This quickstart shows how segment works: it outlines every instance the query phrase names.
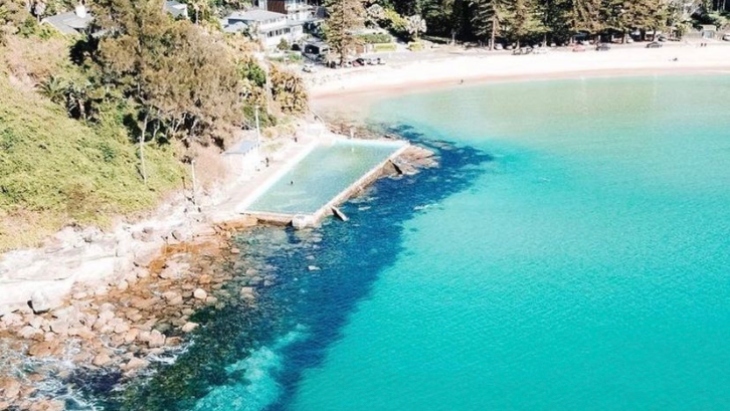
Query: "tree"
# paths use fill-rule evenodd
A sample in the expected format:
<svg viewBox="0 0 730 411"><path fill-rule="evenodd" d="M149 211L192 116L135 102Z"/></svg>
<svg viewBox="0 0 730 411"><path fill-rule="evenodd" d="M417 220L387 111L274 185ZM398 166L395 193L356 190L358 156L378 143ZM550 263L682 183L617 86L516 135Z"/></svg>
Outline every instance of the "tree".
<svg viewBox="0 0 730 411"><path fill-rule="evenodd" d="M426 21L419 15L412 15L407 18L407 23L406 28L409 34L411 34L413 38L417 41L419 38L419 34L427 31Z"/></svg>
<svg viewBox="0 0 730 411"><path fill-rule="evenodd" d="M355 47L358 43L358 40L354 34L354 30L363 27L365 18L365 12L362 0L327 0L326 7L329 17L327 20L325 30L328 43L334 53L338 56L340 64L344 63L348 55Z"/></svg>
<svg viewBox="0 0 730 411"><path fill-rule="evenodd" d="M381 20L385 19L385 11L381 5L377 4L373 4L366 9L366 23L368 26L375 27Z"/></svg>
<svg viewBox="0 0 730 411"><path fill-rule="evenodd" d="M483 37L489 35L489 48L493 51L496 36L500 34L508 16L508 12L509 0L474 0L472 4L475 10L472 20L475 30L475 34Z"/></svg>
<svg viewBox="0 0 730 411"><path fill-rule="evenodd" d="M540 20L537 17L535 3L531 0L514 0L507 19L509 26L509 33L516 41L518 49L521 40L530 35L541 33L543 32L543 27Z"/></svg>

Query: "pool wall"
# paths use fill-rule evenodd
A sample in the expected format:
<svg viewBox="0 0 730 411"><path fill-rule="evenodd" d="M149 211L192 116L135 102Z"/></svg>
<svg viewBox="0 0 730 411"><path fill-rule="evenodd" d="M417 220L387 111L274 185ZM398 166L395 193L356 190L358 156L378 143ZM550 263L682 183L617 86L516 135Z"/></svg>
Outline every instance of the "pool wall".
<svg viewBox="0 0 730 411"><path fill-rule="evenodd" d="M313 213L308 215L250 211L245 211L245 207L250 205L286 173L292 169L297 163L303 159L319 144L331 144L340 139L347 140L347 137L333 137L313 144L294 158L251 195L239 208L241 213L255 217L262 222L271 224L284 225L292 224L295 219L301 221L300 226L310 226L319 224L325 217L332 214L332 208L346 201L356 193L362 190L374 181L379 178L384 167L395 158L401 155L411 144L403 140L403 145L390 154L387 158L377 164ZM370 140L357 140L366 143ZM377 143L378 139L371 142Z"/></svg>

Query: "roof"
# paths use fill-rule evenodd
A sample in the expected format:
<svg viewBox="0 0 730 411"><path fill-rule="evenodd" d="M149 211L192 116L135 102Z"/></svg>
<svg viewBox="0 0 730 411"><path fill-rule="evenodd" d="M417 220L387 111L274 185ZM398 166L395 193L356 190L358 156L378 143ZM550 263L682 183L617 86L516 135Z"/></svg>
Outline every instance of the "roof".
<svg viewBox="0 0 730 411"><path fill-rule="evenodd" d="M224 153L226 155L245 155L253 150L258 147L258 143L254 141L248 140L243 140Z"/></svg>
<svg viewBox="0 0 730 411"><path fill-rule="evenodd" d="M235 33L244 31L247 27L248 26L244 23L240 21L230 25L228 25L226 20L224 20L220 23L222 23L223 31L227 33Z"/></svg>
<svg viewBox="0 0 730 411"><path fill-rule="evenodd" d="M42 20L42 23L46 23L51 25L62 33L65 34L76 34L84 30L89 26L93 19L92 15L87 13L84 17L79 17L76 13L72 11L48 17Z"/></svg>
<svg viewBox="0 0 730 411"><path fill-rule="evenodd" d="M176 18L181 16L183 17L187 17L187 5L174 0L169 1L165 1L164 7L165 11L169 13Z"/></svg>
<svg viewBox="0 0 730 411"><path fill-rule="evenodd" d="M285 19L286 15L279 13L258 9L253 9L248 11L242 12L238 11L233 13L227 17L227 20L234 20L249 21L262 22L272 20L281 19Z"/></svg>
<svg viewBox="0 0 730 411"><path fill-rule="evenodd" d="M714 25L701 25L702 30L706 30L715 31L717 30L717 27Z"/></svg>

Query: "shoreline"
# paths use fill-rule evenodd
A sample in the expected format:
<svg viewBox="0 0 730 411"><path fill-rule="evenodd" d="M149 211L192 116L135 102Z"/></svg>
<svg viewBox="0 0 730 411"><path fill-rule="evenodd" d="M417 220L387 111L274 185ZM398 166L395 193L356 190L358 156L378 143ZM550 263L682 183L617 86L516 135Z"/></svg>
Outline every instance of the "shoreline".
<svg viewBox="0 0 730 411"><path fill-rule="evenodd" d="M231 261L244 250L232 240L235 235L257 227L271 225L253 215L241 213L240 207L297 159L309 152L316 141L329 136L311 132L312 124L308 124L268 154L270 166L259 165L245 177L222 180L214 192L209 192L194 205L183 199L162 204L151 217L135 224L118 223L109 233L93 228L68 227L55 235L38 248L13 251L0 255L0 289L5 298L0 303L0 350L5 356L0 374L0 410L16 405L24 409L28 403L22 401L35 391L34 382L46 379L61 382L53 374L120 372L123 381L133 378L167 353L176 351L190 340L185 336L199 327L194 314L207 307L221 311L228 303L248 310L256 306L260 291L276 283L277 277L266 273L266 266L248 265L242 274L235 275L221 268L221 262ZM418 149L399 155L416 168L433 166L431 156ZM51 410L60 405L43 391L37 399ZM399 169L380 167L374 179L391 174L401 174Z"/></svg>
<svg viewBox="0 0 730 411"><path fill-rule="evenodd" d="M584 77L601 78L655 75L730 74L730 47L722 44L708 50L682 45L673 45L662 49L627 48L601 52L589 51L578 53L561 50L542 55L529 55L523 56L483 54L465 55L459 54L426 61L401 63L383 66L320 71L308 78L309 92L314 106L324 111L343 106L343 102L366 102L397 94L436 91L454 87L499 83L572 79Z"/></svg>

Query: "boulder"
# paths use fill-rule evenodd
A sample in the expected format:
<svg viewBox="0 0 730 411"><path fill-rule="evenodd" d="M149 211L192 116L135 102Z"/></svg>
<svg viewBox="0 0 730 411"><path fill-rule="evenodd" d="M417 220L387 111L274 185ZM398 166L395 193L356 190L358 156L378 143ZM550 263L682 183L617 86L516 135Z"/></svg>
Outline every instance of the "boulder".
<svg viewBox="0 0 730 411"><path fill-rule="evenodd" d="M24 339L30 339L34 336L38 334L42 334L40 330L31 326L26 326L22 328L22 329L18 331L18 335Z"/></svg>
<svg viewBox="0 0 730 411"><path fill-rule="evenodd" d="M128 371L137 370L145 368L149 365L149 362L143 359L135 357L133 357L125 364L123 368Z"/></svg>
<svg viewBox="0 0 730 411"><path fill-rule="evenodd" d="M201 275L198 280L199 284L208 284L211 282L212 278L210 275L204 274L205 275Z"/></svg>
<svg viewBox="0 0 730 411"><path fill-rule="evenodd" d="M309 216L303 215L296 215L292 218L291 224L294 229L303 229L311 225L312 223L311 219Z"/></svg>
<svg viewBox="0 0 730 411"><path fill-rule="evenodd" d="M107 353L103 352L95 356L92 362L93 365L99 367L104 367L110 364L112 361L110 357Z"/></svg>
<svg viewBox="0 0 730 411"><path fill-rule="evenodd" d="M169 303L172 301L177 300L180 296L181 298L180 294L174 291L169 291L162 294L163 298Z"/></svg>
<svg viewBox="0 0 730 411"><path fill-rule="evenodd" d="M192 322L187 322L182 328L182 332L186 333L190 333L191 332L197 328L199 324Z"/></svg>
<svg viewBox="0 0 730 411"><path fill-rule="evenodd" d="M123 280L118 283L117 288L118 291L122 292L126 291L129 287L129 283L125 280Z"/></svg>
<svg viewBox="0 0 730 411"><path fill-rule="evenodd" d="M194 298L198 299L199 300L205 300L207 297L207 292L204 290L199 288L195 290L193 294Z"/></svg>
<svg viewBox="0 0 730 411"><path fill-rule="evenodd" d="M2 316L1 320L4 325L9 328L12 327L21 325L23 321L23 317L21 315L14 313L9 313Z"/></svg>
<svg viewBox="0 0 730 411"><path fill-rule="evenodd" d="M68 334L68 327L69 329L68 321L65 319L58 319L52 322L51 321L50 327L51 331L59 335L64 336Z"/></svg>
<svg viewBox="0 0 730 411"><path fill-rule="evenodd" d="M29 303L35 314L40 314L48 311L52 308L50 300L48 296L41 290L37 290L31 294L31 298Z"/></svg>
<svg viewBox="0 0 730 411"><path fill-rule="evenodd" d="M139 329L135 328L132 328L127 331L124 336L124 342L128 344L132 343L136 340L140 333Z"/></svg>
<svg viewBox="0 0 730 411"><path fill-rule="evenodd" d="M28 355L35 357L45 357L52 356L56 350L57 346L53 342L47 341L37 343L31 346L28 351Z"/></svg>
<svg viewBox="0 0 730 411"><path fill-rule="evenodd" d="M149 334L148 346L151 348L155 348L164 346L166 337L161 333L157 330L152 330Z"/></svg>
<svg viewBox="0 0 730 411"><path fill-rule="evenodd" d="M218 301L218 299L214 296L209 296L205 299L205 303L208 305L215 305Z"/></svg>
<svg viewBox="0 0 730 411"><path fill-rule="evenodd" d="M114 331L117 334L126 334L130 329L129 325L126 321L121 321L115 326Z"/></svg>
<svg viewBox="0 0 730 411"><path fill-rule="evenodd" d="M12 378L7 377L0 379L0 392L2 392L2 398L11 400L16 398L19 396L21 389L21 384L16 380Z"/></svg>

